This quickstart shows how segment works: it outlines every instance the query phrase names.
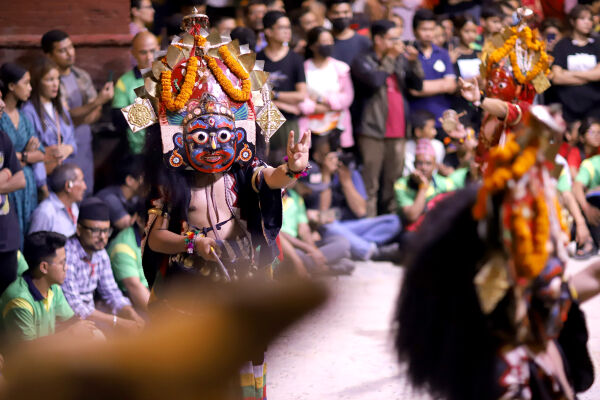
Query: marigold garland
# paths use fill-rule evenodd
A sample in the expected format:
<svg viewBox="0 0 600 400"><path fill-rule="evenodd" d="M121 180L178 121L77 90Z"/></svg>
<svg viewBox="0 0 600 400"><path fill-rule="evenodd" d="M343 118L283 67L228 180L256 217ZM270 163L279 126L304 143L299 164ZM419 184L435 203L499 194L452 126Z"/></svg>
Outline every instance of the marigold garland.
<svg viewBox="0 0 600 400"><path fill-rule="evenodd" d="M251 95L251 82L249 74L244 69L241 65L231 54L227 46L223 45L218 50L220 56L223 62L235 76L242 81L242 85L241 89L235 88L229 79L225 75L219 66L215 58L206 55L204 58L209 68L224 91L231 99L237 102L245 102L249 100Z"/></svg>
<svg viewBox="0 0 600 400"><path fill-rule="evenodd" d="M172 84L171 80L173 71L169 70L162 71L161 76L161 100L170 111L177 111L181 109L185 106L192 94L196 79L198 66L198 59L194 56L188 58L184 82L179 93L175 99L173 99L172 92Z"/></svg>
<svg viewBox="0 0 600 400"><path fill-rule="evenodd" d="M524 215L524 207L522 206L513 212L511 220L512 224L511 229L513 236L514 252L515 256L514 259L517 273L520 277L531 278L536 276L544 269L548 256L546 245L550 236L548 213L548 209L543 194L539 194L534 200L533 205L534 212L533 223L531 229L528 220Z"/></svg>
<svg viewBox="0 0 600 400"><path fill-rule="evenodd" d="M512 36L505 41L504 45L493 51L489 56L487 62L488 71L491 70L492 66L497 63L503 58L508 56L513 70L513 73L518 82L522 84L529 82L540 73L549 73L549 60L548 55L545 51L545 47L544 43L534 38L533 32L528 26L519 31L516 27L510 28ZM524 76L518 64L514 49L518 38L520 38L526 49L531 50L536 52L540 52L540 58L530 71Z"/></svg>

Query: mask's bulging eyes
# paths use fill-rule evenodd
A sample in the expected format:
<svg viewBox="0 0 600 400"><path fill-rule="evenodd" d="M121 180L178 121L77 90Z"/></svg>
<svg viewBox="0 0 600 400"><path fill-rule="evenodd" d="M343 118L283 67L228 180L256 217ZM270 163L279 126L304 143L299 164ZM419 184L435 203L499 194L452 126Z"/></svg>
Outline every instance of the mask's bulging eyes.
<svg viewBox="0 0 600 400"><path fill-rule="evenodd" d="M226 130L222 130L218 132L217 137L220 143L225 143L231 140L232 135L231 132L230 132Z"/></svg>
<svg viewBox="0 0 600 400"><path fill-rule="evenodd" d="M505 82L500 82L498 85L499 88L501 89L505 89L507 87L507 83Z"/></svg>
<svg viewBox="0 0 600 400"><path fill-rule="evenodd" d="M198 144L206 144L209 138L209 134L205 132L201 131L197 132L196 132L193 134L191 136L194 142Z"/></svg>

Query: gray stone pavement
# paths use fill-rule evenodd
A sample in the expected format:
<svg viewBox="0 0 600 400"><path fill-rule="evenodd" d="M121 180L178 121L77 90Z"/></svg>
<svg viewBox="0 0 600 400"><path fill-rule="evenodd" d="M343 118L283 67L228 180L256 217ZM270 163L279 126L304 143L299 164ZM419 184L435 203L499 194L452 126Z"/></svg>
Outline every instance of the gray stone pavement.
<svg viewBox="0 0 600 400"><path fill-rule="evenodd" d="M403 270L391 263L358 263L353 276L333 278L326 280L331 290L330 300L326 305L284 333L269 349L267 354L268 370L268 396L270 400L310 400L314 399L333 400L389 400L393 399L412 400L431 400L426 394L415 393L407 383L400 366L396 363L393 352L390 333L393 308L399 288ZM584 305L590 333L589 346L597 371L600 371L600 295ZM600 373L596 373L596 382L590 390L580 396L582 400L600 400ZM581 262L572 262L567 269L573 274L585 265Z"/></svg>

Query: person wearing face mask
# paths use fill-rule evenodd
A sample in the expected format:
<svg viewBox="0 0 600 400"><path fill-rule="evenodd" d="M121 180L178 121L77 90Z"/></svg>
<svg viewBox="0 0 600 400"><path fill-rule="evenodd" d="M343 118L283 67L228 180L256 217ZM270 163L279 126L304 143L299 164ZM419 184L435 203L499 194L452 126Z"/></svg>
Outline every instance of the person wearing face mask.
<svg viewBox="0 0 600 400"><path fill-rule="evenodd" d="M357 56L368 51L371 46L371 42L367 37L357 34L350 26L353 17L353 13L351 3L347 0L330 0L328 4L327 18L331 21L333 34L335 41L332 57L351 65Z"/></svg>
<svg viewBox="0 0 600 400"><path fill-rule="evenodd" d="M342 148L348 148L354 145L351 120L349 108L354 98L354 92L350 74L350 69L347 64L331 57L333 51L334 41L332 34L326 29L322 27L317 27L310 30L307 35L306 60L304 64L308 96L300 105L303 116L299 121L300 131L309 130L316 135L324 135L334 131L341 131L340 143Z"/></svg>

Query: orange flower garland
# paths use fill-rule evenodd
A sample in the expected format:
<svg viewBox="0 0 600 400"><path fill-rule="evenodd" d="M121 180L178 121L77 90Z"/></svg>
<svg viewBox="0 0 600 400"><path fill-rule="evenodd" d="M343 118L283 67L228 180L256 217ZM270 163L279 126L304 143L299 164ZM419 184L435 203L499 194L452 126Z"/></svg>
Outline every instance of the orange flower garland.
<svg viewBox="0 0 600 400"><path fill-rule="evenodd" d="M187 63L186 72L183 85L181 87L180 92L175 99L173 99L172 92L172 85L171 80L172 74L171 70L162 71L161 76L161 100L170 111L177 111L183 108L188 101L192 94L196 79L198 64L198 60L194 55L188 59Z"/></svg>
<svg viewBox="0 0 600 400"><path fill-rule="evenodd" d="M206 55L204 58L209 68L224 91L231 99L237 102L245 102L249 100L251 95L251 82L249 74L244 69L241 65L231 54L227 46L221 46L218 50L220 56L223 62L235 76L242 81L242 85L241 89L235 88L229 79L225 75L219 66L215 58Z"/></svg>
<svg viewBox="0 0 600 400"><path fill-rule="evenodd" d="M514 75L519 83L524 84L530 81L542 72L546 74L549 70L549 60L548 55L545 51L544 43L534 38L533 32L529 27L525 27L520 31L514 27L510 29L512 36L506 40L503 46L498 48L491 53L488 58L487 65L488 71L503 58L508 56L512 66ZM516 54L514 50L518 38L520 38L526 49L531 51L540 52L540 58L530 71L524 76L519 66L516 58Z"/></svg>
<svg viewBox="0 0 600 400"><path fill-rule="evenodd" d="M535 198L533 206L535 215L532 227L535 233L533 235L528 222L528 218L523 215L524 211L522 206L515 211L512 216L512 229L515 258L514 258L518 276L528 278L536 277L544 269L548 256L546 246L550 237L550 233L548 215L548 209L543 195L539 195Z"/></svg>

